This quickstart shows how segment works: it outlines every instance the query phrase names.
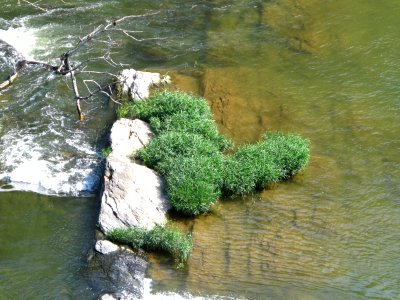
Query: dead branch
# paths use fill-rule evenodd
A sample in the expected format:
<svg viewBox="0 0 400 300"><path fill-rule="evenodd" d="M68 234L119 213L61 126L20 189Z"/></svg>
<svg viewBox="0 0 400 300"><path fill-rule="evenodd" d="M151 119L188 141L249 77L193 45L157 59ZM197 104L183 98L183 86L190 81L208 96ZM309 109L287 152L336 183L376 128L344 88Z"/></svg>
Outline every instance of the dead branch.
<svg viewBox="0 0 400 300"><path fill-rule="evenodd" d="M10 74L6 80L0 84L0 90L5 88L15 82L22 72L28 66L34 66L46 69L58 75L63 75L71 81L72 89L76 103L76 108L79 116L79 120L83 122L84 116L81 107L80 101L88 99L99 93L106 94L113 102L120 103L112 98L113 92L111 86L116 83L117 75L110 72L90 71L86 70L86 66L90 62L98 60L102 60L110 66L114 68L126 66L124 64L114 61L111 56L113 54L110 50L118 44L111 37L112 34L119 33L137 42L159 38L139 38L134 35L142 32L119 27L121 23L127 20L144 17L157 14L157 12L140 15L129 15L97 26L91 32L80 38L74 47L64 53L60 57L60 64L56 66L43 62L28 60L19 61L16 65L14 73ZM97 57L92 57L79 62L72 62L72 58L81 51L88 44L93 41L103 43L106 47L104 56ZM78 74L82 75L85 74L96 76L97 75L105 75L115 78L112 83L101 85L94 79L85 79L81 80L87 91L87 95L81 95L77 77ZM20 0L34 7L43 11L48 11L37 4L40 1L34 2L26 0ZM96 89L90 89L89 84L95 85Z"/></svg>
<svg viewBox="0 0 400 300"><path fill-rule="evenodd" d="M22 60L16 63L15 70L12 74L11 73L5 81L0 84L0 90L5 88L12 84L22 72L28 65L34 65L39 67L44 68L50 71L54 71L58 68L56 67L51 65L43 62L28 60Z"/></svg>

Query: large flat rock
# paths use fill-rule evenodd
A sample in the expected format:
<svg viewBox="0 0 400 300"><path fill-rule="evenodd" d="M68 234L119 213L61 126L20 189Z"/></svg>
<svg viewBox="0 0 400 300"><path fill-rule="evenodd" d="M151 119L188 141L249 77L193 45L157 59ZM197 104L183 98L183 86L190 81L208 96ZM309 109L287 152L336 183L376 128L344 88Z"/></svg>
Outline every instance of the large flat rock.
<svg viewBox="0 0 400 300"><path fill-rule="evenodd" d="M115 228L123 228L131 226L144 227L149 229L153 228L156 224L164 224L166 221L166 214L170 207L164 189L164 184L162 179L159 174L143 165L137 163L130 158L133 153L148 143L153 135L148 124L140 120L132 120L122 119L115 123L111 132L111 141L113 150L107 158L105 170L103 193L101 199L101 208L99 218L99 226L102 231L106 233Z"/></svg>

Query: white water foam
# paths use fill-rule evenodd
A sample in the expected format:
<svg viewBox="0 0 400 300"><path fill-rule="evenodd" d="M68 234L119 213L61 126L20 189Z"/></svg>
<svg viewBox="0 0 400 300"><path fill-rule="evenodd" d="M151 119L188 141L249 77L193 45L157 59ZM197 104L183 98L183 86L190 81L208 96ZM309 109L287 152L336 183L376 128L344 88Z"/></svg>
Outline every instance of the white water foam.
<svg viewBox="0 0 400 300"><path fill-rule="evenodd" d="M15 112L20 118L11 118L16 124L10 127L0 124L0 186L0 191L20 190L37 192L42 194L61 195L84 195L91 194L99 188L101 176L101 155L96 152L95 146L88 141L84 132L70 128L74 124L70 120L66 120L66 116L54 101L58 96L52 95L48 97L49 92L43 86L55 79L53 75L42 75L34 80L27 89L21 88L10 95L9 104L15 108L5 108L12 116ZM14 52L18 52L28 59L33 59L32 52L39 47L36 34L40 30L27 28L23 26L16 28L11 27L5 30L0 30L0 39L13 47L17 51L11 51L15 57L3 60L11 67L19 59ZM32 114L35 110L36 117L32 120ZM10 55L10 51L3 52ZM29 114L29 119L24 118ZM53 104L44 105L48 102Z"/></svg>
<svg viewBox="0 0 400 300"><path fill-rule="evenodd" d="M34 59L31 55L36 43L36 38L35 34L36 30L32 29L29 29L25 27L21 27L13 28L11 27L6 30L0 30L0 39L12 46L27 59Z"/></svg>
<svg viewBox="0 0 400 300"><path fill-rule="evenodd" d="M144 284L144 293L142 298L138 298L136 299L151 300L239 300L239 298L227 297L223 296L210 296L208 297L194 296L189 293L180 294L172 292L152 293L152 279L146 278L145 277ZM243 299L245 298L240 298L241 299L245 300Z"/></svg>
<svg viewBox="0 0 400 300"><path fill-rule="evenodd" d="M4 189L0 182L0 190L18 190L38 192L42 194L61 195L84 195L94 193L98 188L100 183L101 173L100 165L101 157L88 143L82 140L84 138L75 135L76 139L75 144L69 139L67 144L63 141L64 137L52 134L50 130L38 135L28 133L24 130L20 130L14 129L9 131L4 135L0 137L0 162L4 172L0 176L0 181L5 187ZM47 140L42 139L50 134L52 138L46 148ZM69 152L63 151L68 147Z"/></svg>

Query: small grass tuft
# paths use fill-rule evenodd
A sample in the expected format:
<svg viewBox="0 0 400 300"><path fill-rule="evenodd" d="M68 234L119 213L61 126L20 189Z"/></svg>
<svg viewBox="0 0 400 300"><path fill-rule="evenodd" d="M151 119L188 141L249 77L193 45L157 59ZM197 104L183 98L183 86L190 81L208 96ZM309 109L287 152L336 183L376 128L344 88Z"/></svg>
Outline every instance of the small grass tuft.
<svg viewBox="0 0 400 300"><path fill-rule="evenodd" d="M106 158L111 154L112 150L111 146L110 146L103 148L101 151L104 158Z"/></svg>
<svg viewBox="0 0 400 300"><path fill-rule="evenodd" d="M107 234L107 238L114 242L127 245L136 250L142 249L149 251L162 251L171 254L178 262L180 266L186 263L190 255L192 248L192 238L191 234L183 235L177 228L165 227L157 225L153 229L149 230L138 227L132 227L121 229L115 229Z"/></svg>

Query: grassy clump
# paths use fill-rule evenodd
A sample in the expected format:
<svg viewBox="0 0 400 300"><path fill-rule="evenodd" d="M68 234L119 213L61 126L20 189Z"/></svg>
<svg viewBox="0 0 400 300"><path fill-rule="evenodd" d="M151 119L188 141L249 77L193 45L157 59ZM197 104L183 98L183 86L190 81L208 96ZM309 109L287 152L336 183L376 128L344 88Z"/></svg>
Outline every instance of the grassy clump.
<svg viewBox="0 0 400 300"><path fill-rule="evenodd" d="M223 155L215 144L198 134L194 134L183 132L168 132L155 137L146 147L139 151L138 156L148 166L158 171L165 177L170 204L179 212L186 215L196 215L207 212L212 204L219 198L221 194L220 187L222 183L221 171L223 160Z"/></svg>
<svg viewBox="0 0 400 300"><path fill-rule="evenodd" d="M288 134L268 132L264 136L262 141L260 144L263 152L268 153L275 163L282 171L280 180L285 180L294 175L301 170L308 164L310 153L310 149L309 140L303 138L296 134Z"/></svg>
<svg viewBox="0 0 400 300"><path fill-rule="evenodd" d="M150 97L145 101L128 102L119 108L119 117L136 117L150 123L155 134L162 134L168 132L182 132L198 134L211 141L221 150L225 150L231 146L231 142L219 134L217 127L214 121L209 107L206 101L202 98L193 96L180 92L175 92L163 91Z"/></svg>
<svg viewBox="0 0 400 300"><path fill-rule="evenodd" d="M221 169L223 165L223 157L221 153L214 156L197 156L189 157L181 156L171 160L163 162L162 166L163 170L168 170L165 177L167 186L167 190L170 204L179 212L185 215L196 215L208 212L211 206L221 195L221 185L223 181Z"/></svg>
<svg viewBox="0 0 400 300"><path fill-rule="evenodd" d="M157 136L146 147L138 152L137 156L148 166L155 169L165 177L170 204L179 212L185 215L196 215L207 212L215 201L220 197L222 180L221 173L223 156L221 152L231 146L231 142L219 134L216 124L212 119L210 108L204 99L178 92L171 92L165 91L154 95L147 100L125 104L120 111L120 116L135 116L149 122Z"/></svg>
<svg viewBox="0 0 400 300"><path fill-rule="evenodd" d="M149 251L162 251L170 254L181 264L185 263L188 259L192 249L192 238L191 234L183 235L178 229L165 227L157 225L153 229L149 230L138 227L131 227L123 229L115 229L108 233L107 236L110 240L118 243L125 244L136 250L142 249Z"/></svg>
<svg viewBox="0 0 400 300"><path fill-rule="evenodd" d="M126 102L119 110L119 117L136 117L149 122L151 118L163 119L175 114L185 112L194 116L200 116L206 119L211 119L212 115L209 107L206 102L202 98L189 95L179 92L162 91L151 96L145 101Z"/></svg>
<svg viewBox="0 0 400 300"><path fill-rule="evenodd" d="M279 133L267 133L259 143L252 145L246 145L238 149L234 154L225 156L222 152L231 146L230 142L218 133L217 127L212 118L210 108L204 99L179 92L171 92L165 91L154 95L145 101L126 103L119 111L120 116L135 116L149 122L156 134L155 138L143 149L138 152L138 157L148 166L155 169L165 177L170 204L179 212L186 215L196 215L208 212L211 206L222 194L233 195L248 193L272 183L287 179L295 174L307 164L309 156L309 143L297 135L291 134L286 135Z"/></svg>
<svg viewBox="0 0 400 300"><path fill-rule="evenodd" d="M246 145L239 149L231 156L226 158L226 165L224 168L224 183L223 188L225 193L230 194L245 194L265 187L266 185L287 179L295 174L308 164L309 154L309 142L297 135L293 134L288 134L276 133L270 132L265 134L261 142L253 145Z"/></svg>
<svg viewBox="0 0 400 300"><path fill-rule="evenodd" d="M219 153L219 150L216 145L209 140L206 139L201 135L193 133L179 132L167 132L152 139L148 145L140 150L137 155L144 163L146 165L156 170L163 174L167 172L160 166L164 163L179 157L211 156Z"/></svg>

